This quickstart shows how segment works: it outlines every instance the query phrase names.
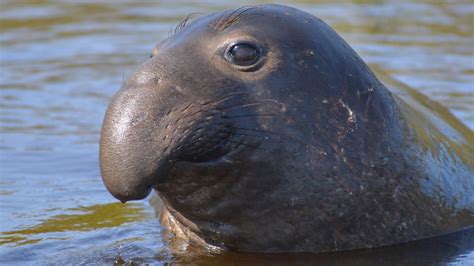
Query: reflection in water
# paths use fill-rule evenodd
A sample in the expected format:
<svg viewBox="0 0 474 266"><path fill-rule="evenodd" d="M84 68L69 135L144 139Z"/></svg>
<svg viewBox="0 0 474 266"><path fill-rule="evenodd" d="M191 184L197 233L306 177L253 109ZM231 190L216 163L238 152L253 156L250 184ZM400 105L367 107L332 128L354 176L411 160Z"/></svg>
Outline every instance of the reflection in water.
<svg viewBox="0 0 474 266"><path fill-rule="evenodd" d="M446 236L391 247L366 250L320 254L258 254L230 252L219 253L203 252L200 254L194 250L191 252L186 251L177 254L173 257L159 257L165 261L199 265L225 265L229 262L239 265L308 265L316 263L322 265L358 265L362 266L375 265L428 265L446 263L453 263L461 261L469 262L470 261L474 262L474 254L471 252L474 247L474 227L465 231L456 233ZM190 257L189 253L199 254Z"/></svg>
<svg viewBox="0 0 474 266"><path fill-rule="evenodd" d="M14 246L30 244L35 243L48 238L48 233L52 233L74 231L90 231L105 228L116 227L126 223L137 222L144 218L143 209L137 205L131 204L112 203L110 204L97 205L91 206L74 208L65 211L74 213L79 212L78 214L62 214L54 216L45 220L40 224L29 228L12 231L0 232L0 245L7 244ZM66 238L57 238L65 240ZM30 240L28 237L32 237Z"/></svg>
<svg viewBox="0 0 474 266"><path fill-rule="evenodd" d="M190 13L207 13L240 6L237 2L219 0L201 1L90 1L26 1L5 0L0 3L0 263L57 264L105 263L112 264L120 258L125 262L131 261L139 263L190 262L197 264L286 264L312 262L334 265L427 264L437 262L463 262L467 264L474 259L473 230L452 236L433 245L431 241L383 249L312 256L239 254L235 253L215 254L181 243L159 227L150 207L141 204L115 204L100 181L97 158L99 132L107 102L128 75L146 59L157 42L165 37L178 21ZM471 1L382 1L378 0L340 1L319 0L315 1L293 0L284 2L321 17L338 31L376 71L379 77L399 93L404 93L428 108L442 110L420 92L448 107L453 114L472 129L474 125L473 66L473 33ZM443 110L439 115L446 121L453 121L452 116ZM446 136L455 141L456 136ZM472 136L472 130L464 134ZM472 148L460 146L461 150Z"/></svg>

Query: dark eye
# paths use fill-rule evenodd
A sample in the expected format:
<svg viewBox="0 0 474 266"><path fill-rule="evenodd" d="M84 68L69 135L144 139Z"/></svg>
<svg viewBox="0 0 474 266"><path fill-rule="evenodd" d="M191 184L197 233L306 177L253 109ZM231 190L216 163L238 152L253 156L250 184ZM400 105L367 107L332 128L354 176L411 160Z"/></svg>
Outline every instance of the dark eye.
<svg viewBox="0 0 474 266"><path fill-rule="evenodd" d="M225 56L227 60L236 65L241 66L248 66L252 65L258 61L260 55L258 50L254 45L246 43L237 43L239 44L235 44L228 49Z"/></svg>

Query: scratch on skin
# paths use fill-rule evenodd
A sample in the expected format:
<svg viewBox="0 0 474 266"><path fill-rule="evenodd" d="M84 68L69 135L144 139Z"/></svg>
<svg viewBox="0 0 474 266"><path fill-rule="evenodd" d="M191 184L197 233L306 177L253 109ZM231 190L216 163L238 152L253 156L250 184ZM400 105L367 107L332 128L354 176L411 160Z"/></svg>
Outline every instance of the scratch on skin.
<svg viewBox="0 0 474 266"><path fill-rule="evenodd" d="M339 99L339 103L347 110L349 115L348 120L349 123L354 124L355 124L355 128L357 129L357 119L354 113L350 108L350 107L345 104L341 99Z"/></svg>

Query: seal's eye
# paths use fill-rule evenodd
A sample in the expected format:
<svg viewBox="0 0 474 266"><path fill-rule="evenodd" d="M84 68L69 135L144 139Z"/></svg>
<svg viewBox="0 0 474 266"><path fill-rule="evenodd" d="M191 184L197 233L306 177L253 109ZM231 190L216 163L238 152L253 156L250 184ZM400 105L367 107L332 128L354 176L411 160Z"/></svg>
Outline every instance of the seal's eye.
<svg viewBox="0 0 474 266"><path fill-rule="evenodd" d="M259 52L257 48L251 44L247 43L239 43L231 46L227 51L226 56L225 56L227 60L236 65L241 66L248 66L252 65L258 61L259 57Z"/></svg>

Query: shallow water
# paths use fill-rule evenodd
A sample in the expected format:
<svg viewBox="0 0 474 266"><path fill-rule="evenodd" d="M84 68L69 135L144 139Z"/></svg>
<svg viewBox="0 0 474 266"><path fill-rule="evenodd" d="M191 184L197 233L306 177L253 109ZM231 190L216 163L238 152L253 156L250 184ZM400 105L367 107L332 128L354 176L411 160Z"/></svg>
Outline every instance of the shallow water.
<svg viewBox="0 0 474 266"><path fill-rule="evenodd" d="M379 250L319 256L270 255L201 253L189 247L182 254L172 255L169 250L174 245L185 249L182 243L173 243L168 232L160 227L148 202L120 204L107 193L100 179L97 156L100 127L107 103L126 77L147 58L156 43L167 36L170 29L189 13L208 13L238 6L230 1L79 1L67 0L45 1L2 1L0 11L0 108L1 133L0 138L0 264L65 264L130 262L160 264L167 262L213 264L231 263L242 264L319 262L333 265L424 264L430 263L465 264L474 263L474 232L470 231L440 240L438 246L430 242ZM470 1L369 1L285 1L287 3L321 17L338 31L370 65L388 77L398 80L440 102L470 128L474 129L474 42L473 9Z"/></svg>

